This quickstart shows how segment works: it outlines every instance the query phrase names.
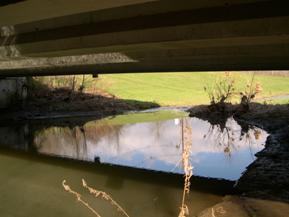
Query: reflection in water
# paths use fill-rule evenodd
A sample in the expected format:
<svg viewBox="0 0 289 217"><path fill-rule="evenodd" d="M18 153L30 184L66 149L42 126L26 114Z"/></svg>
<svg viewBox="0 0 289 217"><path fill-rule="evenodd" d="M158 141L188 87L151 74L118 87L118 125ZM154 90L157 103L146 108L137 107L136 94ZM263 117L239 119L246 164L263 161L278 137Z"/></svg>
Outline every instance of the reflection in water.
<svg viewBox="0 0 289 217"><path fill-rule="evenodd" d="M232 180L237 180L248 165L255 159L254 154L262 149L268 135L265 131L256 128L250 129L244 134L241 128L232 118L228 120L224 129L216 125L213 126L206 121L195 118L184 118L187 120L181 119L177 119L158 122L138 123L134 124L120 125L113 124L113 119L104 123L103 121L94 121L86 123L83 127L74 127L73 129L66 127L53 127L43 130L36 134L34 140L34 144L38 152L43 154L60 156L87 161L92 161L160 171L179 173L183 173L181 162L184 138L190 137L192 144L192 150L191 159L194 169L194 175L215 178L222 178ZM191 128L190 135L185 135L184 127ZM183 125L189 122L188 126Z"/></svg>
<svg viewBox="0 0 289 217"><path fill-rule="evenodd" d="M79 204L69 195L62 189L61 184L64 179L68 180L74 190L82 193L84 197L102 216L113 217L121 216L108 204L102 200L96 200L88 195L80 186L81 177L99 189L108 193L133 217L176 217L179 211L179 205L182 194L182 180L167 174L159 174L147 172L142 172L135 169L126 169L104 165L86 164L73 161L68 161L52 158L44 158L43 156L31 155L24 155L20 152L10 152L0 151L0 189L1 193L0 200L0 207L1 217L34 217L38 216L45 217L92 217L91 213ZM209 181L203 185L204 179L199 183L193 183L192 189L189 198L192 202L188 204L191 216L195 216L201 211L222 201L222 196L224 193L222 187L222 182L215 180Z"/></svg>
<svg viewBox="0 0 289 217"><path fill-rule="evenodd" d="M44 154L95 162L122 165L131 167L178 173L183 173L181 160L184 143L192 143L191 158L194 169L194 174L199 176L237 180L244 169L254 160L254 154L262 148L267 136L266 132L256 128L243 133L240 126L232 119L228 120L225 127L213 126L207 122L196 118L182 118L156 122L149 122L135 123L139 120L144 120L147 114L143 114L138 118L129 116L119 116L109 119L87 122L84 126L70 127L57 127L41 128L30 123L22 126L6 126L0 127L0 146L11 147L15 149L26 150ZM61 182L66 178L74 189L80 192L79 182L83 177L94 186L112 195L131 216L145 217L149 216L168 217L177 216L182 192L182 177L163 173L155 173L130 168L114 167L104 164L90 164L47 157L31 154L24 155L20 152L7 151L1 148L0 155L0 189L1 193L0 202L1 216L68 216L72 217L83 216L91 216L87 210L73 203L73 199L61 189ZM223 195L231 191L233 183L223 180L194 177L192 181L191 190L188 201L192 201L188 206L192 216L196 216L199 212L220 202ZM110 207L100 201L96 203L88 201L105 216L118 216ZM158 118L158 114L154 117Z"/></svg>

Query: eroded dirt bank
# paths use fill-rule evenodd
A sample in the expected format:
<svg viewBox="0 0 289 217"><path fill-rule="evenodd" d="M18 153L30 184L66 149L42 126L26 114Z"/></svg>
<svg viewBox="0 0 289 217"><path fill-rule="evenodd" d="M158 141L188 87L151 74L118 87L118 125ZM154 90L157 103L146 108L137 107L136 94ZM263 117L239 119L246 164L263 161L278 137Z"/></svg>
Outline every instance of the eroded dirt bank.
<svg viewBox="0 0 289 217"><path fill-rule="evenodd" d="M247 112L242 111L238 105L233 105L227 104L225 109L221 111L213 110L208 106L199 106L189 109L190 116L201 118L206 120L213 124L217 124L224 128L227 118L233 116L236 121L241 125L244 131L246 131L252 127L257 126L267 131L270 135L266 142L265 148L260 152L256 154L257 159L247 168L247 170L238 181L236 187L241 191L243 195L260 198L285 201L289 202L289 105L272 105L254 104L250 105L250 110Z"/></svg>
<svg viewBox="0 0 289 217"><path fill-rule="evenodd" d="M92 116L98 118L103 118L103 117L121 114L128 111L135 111L159 107L159 105L155 103L124 99L119 99L109 94L101 92L94 93L92 94L79 91L72 91L66 88L60 88L56 89L41 89L38 91L33 91L25 102L22 102L17 105L2 110L0 117L0 121L11 120L27 120L43 118L64 118L76 116Z"/></svg>

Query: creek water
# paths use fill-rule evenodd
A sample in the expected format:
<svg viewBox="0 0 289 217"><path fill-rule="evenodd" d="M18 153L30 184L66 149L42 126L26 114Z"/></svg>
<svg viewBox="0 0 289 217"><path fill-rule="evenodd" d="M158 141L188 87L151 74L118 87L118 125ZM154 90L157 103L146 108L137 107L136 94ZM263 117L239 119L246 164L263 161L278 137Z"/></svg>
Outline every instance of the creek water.
<svg viewBox="0 0 289 217"><path fill-rule="evenodd" d="M213 125L206 121L195 118L188 118L184 112L168 111L158 111L123 115L97 120L87 120L80 123L64 121L52 124L43 122L39 123L24 123L16 125L2 124L0 128L0 212L2 217L67 216L93 216L88 210L75 201L73 197L64 191L61 184L64 179L86 199L103 216L122 216L107 203L102 200L94 198L80 186L82 177L92 186L108 193L125 209L130 216L145 217L153 216L166 217L177 216L181 200L183 183L182 154L185 140L189 138L191 149L190 159L193 167L192 189L188 199L188 205L193 217L203 210L221 201L224 195L233 192L234 181L238 180L248 165L255 160L255 153L263 149L268 134L259 128L253 127L244 131L233 118L228 119L225 126Z"/></svg>

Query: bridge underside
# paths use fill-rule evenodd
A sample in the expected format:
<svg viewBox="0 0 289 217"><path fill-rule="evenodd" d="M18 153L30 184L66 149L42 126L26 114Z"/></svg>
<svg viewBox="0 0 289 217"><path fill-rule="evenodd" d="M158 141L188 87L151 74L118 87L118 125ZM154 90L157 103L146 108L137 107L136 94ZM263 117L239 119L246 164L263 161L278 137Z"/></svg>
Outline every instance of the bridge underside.
<svg viewBox="0 0 289 217"><path fill-rule="evenodd" d="M204 0L200 1L174 0L128 0L124 1L104 0L95 1L89 0L78 1L66 0L44 1L37 0L15 1L9 1L0 8L0 76L59 75L67 74L149 72L188 71L258 70L289 70L289 17L288 2L276 0L271 1L261 0Z"/></svg>

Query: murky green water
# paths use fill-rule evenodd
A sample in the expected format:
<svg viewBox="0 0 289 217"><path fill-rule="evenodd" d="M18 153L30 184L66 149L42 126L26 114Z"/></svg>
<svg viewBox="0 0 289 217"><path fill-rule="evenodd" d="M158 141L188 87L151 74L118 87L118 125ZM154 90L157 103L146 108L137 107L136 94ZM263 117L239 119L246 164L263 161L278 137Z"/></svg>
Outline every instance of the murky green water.
<svg viewBox="0 0 289 217"><path fill-rule="evenodd" d="M192 178L192 189L189 200L189 206L192 216L209 207L221 201L222 195L229 193L232 189L233 182L218 179L237 180L248 165L255 159L254 154L262 149L267 136L266 132L256 128L243 132L240 127L233 119L229 119L224 130L217 126L212 126L208 122L193 118L184 117L183 113L161 112L157 113L146 113L123 115L96 121L92 120L80 125L62 123L57 126L43 123L39 124L25 123L18 126L0 126L0 143L2 147L0 151L0 212L2 217L67 216L93 216L88 210L76 202L74 198L63 190L61 183L64 178L75 189L82 193L84 197L97 209L102 216L121 216L115 210L102 201L91 197L81 187L81 179L85 178L89 184L112 195L125 209L131 217L136 216L172 217L178 215L182 192L182 177L181 158L184 137L190 136L192 144L192 150L191 159L196 177ZM185 135L184 127L189 127L191 134Z"/></svg>

